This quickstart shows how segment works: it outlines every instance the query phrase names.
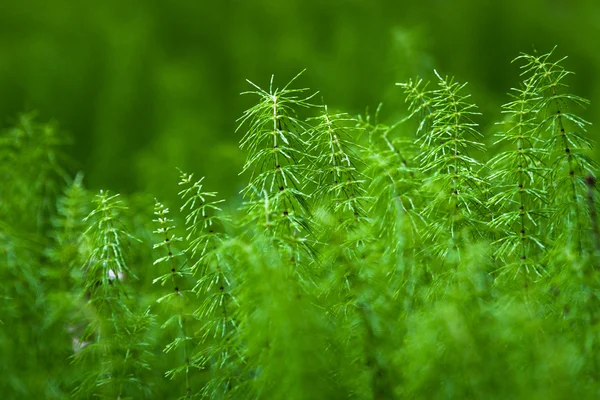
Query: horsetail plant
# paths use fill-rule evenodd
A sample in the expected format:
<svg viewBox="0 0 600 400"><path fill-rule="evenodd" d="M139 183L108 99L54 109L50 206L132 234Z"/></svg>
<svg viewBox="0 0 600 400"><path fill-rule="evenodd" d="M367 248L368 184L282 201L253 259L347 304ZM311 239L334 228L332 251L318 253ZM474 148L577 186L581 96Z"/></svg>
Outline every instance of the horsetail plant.
<svg viewBox="0 0 600 400"><path fill-rule="evenodd" d="M489 207L496 213L488 223L492 230L499 230L499 239L494 243L496 247L495 256L503 262L503 272L515 277L522 273L527 274L531 273L541 276L543 269L542 265L545 248L542 233L545 226L543 219L547 217L547 192L545 179L547 172L544 162L547 152L540 137L537 120L538 106L540 98L530 83L526 81L521 89L514 89L510 95L513 100L502 107L507 117L501 124L502 129L497 135L500 139L494 144L506 144L512 148L499 152L489 162L490 180L497 182L496 191L489 200Z"/></svg>
<svg viewBox="0 0 600 400"><path fill-rule="evenodd" d="M397 245L414 244L419 231L419 224L424 221L419 208L421 178L416 160L418 151L413 139L398 135L398 128L403 121L390 125L381 124L377 121L381 104L374 117L368 115L363 119L359 119L358 124L360 129L367 132L368 144L360 153L367 167L366 174L369 178L368 191L372 197L371 206L368 211L372 218L377 239L385 241L385 249L394 252L398 249Z"/></svg>
<svg viewBox="0 0 600 400"><path fill-rule="evenodd" d="M597 165L589 158L588 153L592 146L592 141L583 135L590 123L569 109L573 107L583 108L589 104L588 100L563 91L568 87L564 80L573 73L564 68L562 64L566 57L552 62L554 49L550 52L540 55L523 54L516 59L523 62L522 69L526 84L530 85L539 97L538 105L540 120L538 128L546 142L547 157L549 164L547 178L549 194L553 207L553 213L549 228L555 238L561 237L573 245L573 250L580 255L582 251L582 241L587 235L583 232L589 229L589 225L582 222L590 220L586 208L586 187L584 179L591 172L597 170Z"/></svg>
<svg viewBox="0 0 600 400"><path fill-rule="evenodd" d="M331 268L331 278L343 284L327 284L328 288L336 287L345 288L359 284L360 271L352 269L358 265L350 260L362 257L366 250L365 245L371 241L368 235L370 221L364 204L368 202L365 189L366 178L358 169L357 164L362 161L352 151L353 144L346 130L353 125L354 120L343 114L329 114L326 105L322 114L314 119L314 125L311 135L312 146L311 153L316 155L312 180L316 183L317 188L312 195L322 209L321 235L319 243L337 243L337 245L322 249L320 262Z"/></svg>
<svg viewBox="0 0 600 400"><path fill-rule="evenodd" d="M421 242L420 232L425 221L422 215L423 201L423 194L421 190L422 178L417 161L418 147L413 139L401 134L400 129L403 125L404 119L391 125L382 124L378 120L381 104L373 118L368 115L359 121L361 128L368 134L368 145L361 153L368 167L366 173L369 177L370 181L367 191L374 199L368 212L371 217L374 240L369 244L369 251L381 255L382 264L391 266L387 271L387 286L392 292L393 299L402 301L404 308L412 308L418 286L426 272L417 262L423 260L419 246Z"/></svg>
<svg viewBox="0 0 600 400"><path fill-rule="evenodd" d="M380 297L385 297L386 290L377 290L377 296L371 290L385 284L387 280L380 277L387 272L371 268L366 256L372 249L373 240L371 231L372 220L367 211L371 199L366 194L367 178L358 168L364 162L352 149L357 147L348 131L352 129L356 131L357 121L344 114L330 114L326 106L320 116L314 119L312 135L312 153L316 154L314 180L318 187L313 195L322 205L326 222L324 230L327 234L318 241L336 245L324 248L320 253L319 265L326 273L322 282L324 295L321 301L330 311L332 322L339 331L348 332L344 337L340 337L340 347L347 360L356 366L354 373L356 382L343 382L352 391L358 391L358 381L365 391L379 398L390 391L386 369L377 357L381 348L375 337L378 333L375 325L379 316L373 304Z"/></svg>
<svg viewBox="0 0 600 400"><path fill-rule="evenodd" d="M428 219L428 225L423 233L432 243L432 251L445 260L448 256L450 261L460 259L460 248L459 243L466 227L473 234L480 232L484 216L482 194L484 181L477 175L482 164L470 155L469 151L485 152L485 146L477 140L482 137L473 118L480 114L475 111L476 106L469 102L470 95L462 93L466 85L457 83L454 78L442 77L436 72L438 83L438 89L427 91L427 83L419 90L420 81L403 85L407 94L411 116L423 112L418 130L421 153L419 158L421 172L424 176L424 186L432 195L423 213ZM444 241L441 237L448 237Z"/></svg>
<svg viewBox="0 0 600 400"><path fill-rule="evenodd" d="M242 192L247 200L248 212L251 223L255 223L256 219L265 215L262 211L262 201L256 199L266 195L274 214L268 225L269 231L282 237L286 242L290 259L297 260L301 254L311 250L306 237L310 233L309 219L311 211L308 202L309 195L303 191L308 182L306 160L309 156L307 150L308 145L304 138L307 132L306 123L299 118L297 114L300 108L310 109L314 106L309 101L317 94L307 95L307 89L290 89L290 85L298 78L300 73L281 89L273 88L273 75L268 92L249 81L257 90L244 93L260 96L258 104L245 111L239 121L238 130L245 126L247 130L240 142L240 147L248 152L247 158L242 172L251 171L250 182Z"/></svg>
<svg viewBox="0 0 600 400"><path fill-rule="evenodd" d="M568 86L564 80L573 73L562 65L566 57L554 60L554 49L547 53L539 55L521 54L516 60L522 61L522 77L537 91L539 98L539 129L546 142L548 170L546 177L548 196L551 206L551 218L547 226L553 243L547 257L554 259L552 264L555 271L555 281L561 279L579 288L568 294L559 290L558 298L562 303L563 315L569 323L592 328L585 335L582 348L586 360L584 370L588 378L596 382L599 378L600 359L597 354L600 347L600 337L597 332L599 318L597 308L600 303L598 295L598 275L594 260L595 249L594 230L597 222L594 218L596 205L593 199L594 185L599 165L588 157L594 143L584 135L590 123L575 113L572 108L584 108L589 104L588 100L566 92Z"/></svg>
<svg viewBox="0 0 600 400"><path fill-rule="evenodd" d="M124 228L119 214L125 207L118 194L113 195L102 190L94 199L96 206L83 221L89 224L84 234L89 247L87 260L83 267L83 278L82 293L89 307L85 309L89 320L88 325L80 339L80 350L75 356L75 361L82 362L90 370L88 375L73 392L78 397L92 396L114 398L148 393L148 385L143 383L141 376L149 366L147 361L149 357L148 344L145 340L145 335L154 320L148 310L139 312L131 307L126 280L136 277L126 264L124 252L128 240L134 239Z"/></svg>
<svg viewBox="0 0 600 400"><path fill-rule="evenodd" d="M190 376L190 351L193 344L192 338L188 332L189 328L187 322L194 318L187 310L189 301L187 297L191 291L184 288L187 279L191 274L186 264L179 261L186 252L176 250L175 246L184 239L173 233L176 227L173 220L169 218L169 209L155 199L155 209L154 214L156 218L154 221L157 226L155 234L160 235L161 240L153 245L153 249L163 249L163 255L155 260L154 264L166 265L164 273L155 279L153 283L160 282L162 287L168 282L171 286L169 293L159 298L158 303L169 304L175 312L160 328L164 329L173 326L177 332L175 338L165 347L164 351L169 352L180 348L181 354L180 365L166 372L166 376L173 378L180 373L184 375L185 386L184 395L188 399L191 395Z"/></svg>
<svg viewBox="0 0 600 400"><path fill-rule="evenodd" d="M96 206L83 221L88 223L88 227L84 233L85 237L89 242L90 254L84 266L84 284L83 288L97 312L104 313L111 315L115 314L124 303L119 302L120 298L126 296L126 287L123 280L126 274L131 275L124 256L124 248L128 239L132 239L131 235L125 230L119 217L119 211L126 209L118 194L113 195L102 190L93 200Z"/></svg>
<svg viewBox="0 0 600 400"><path fill-rule="evenodd" d="M218 193L204 191L202 183L204 178L194 182L193 175L181 172L180 184L182 188L179 194L184 203L180 210L187 210L186 223L188 247L186 251L193 262L192 270L198 281L193 289L199 299L199 304L193 315L202 323L197 334L198 346L192 356L192 362L197 368L206 370L208 375L206 382L201 391L207 398L221 398L229 396L236 388L241 377L241 366L242 360L237 347L238 328L236 320L238 305L235 293L235 286L232 256L227 253L229 238L223 230L228 220L220 215L221 209L219 205L224 200L212 200Z"/></svg>
<svg viewBox="0 0 600 400"><path fill-rule="evenodd" d="M210 200L218 195L216 192L208 192L203 190L203 183L204 177L195 182L192 174L181 172L179 185L183 188L178 194L184 202L179 211L189 210L185 220L187 234L186 239L188 246L186 250L191 258L196 260L191 267L192 273L196 274L202 267L202 258L217 246L219 242L223 240L223 236L221 232L215 230L218 224L225 222L215 213L222 210L219 205L224 200Z"/></svg>
<svg viewBox="0 0 600 400"><path fill-rule="evenodd" d="M53 245L48 250L47 255L52 261L65 267L57 271L52 268L49 269L49 275L52 271L60 273L56 276L51 276L56 280L56 284L61 286L66 290L70 289L73 284L79 276L80 251L81 243L80 238L85 228L83 219L88 213L88 194L82 184L83 176L79 173L73 181L64 191L63 195L57 199L57 205L56 214L51 220Z"/></svg>
<svg viewBox="0 0 600 400"><path fill-rule="evenodd" d="M361 161L352 153L352 147L357 146L351 140L348 129L352 129L352 125L356 125L355 120L344 114L330 114L325 105L322 114L314 119L314 126L311 131L311 146L309 150L311 154L316 154L316 159L313 163L313 180L317 188L313 194L315 198L326 211L331 212L335 216L337 228L351 231L367 219L367 215L364 204L368 201L364 187L367 182L356 164Z"/></svg>
<svg viewBox="0 0 600 400"><path fill-rule="evenodd" d="M251 83L258 102L238 119L248 181L237 200L242 206L227 212L216 192L206 191L205 180L181 171L179 196L182 206L174 213L155 200L153 217L148 196L122 197L102 190L90 203L80 175L73 179L63 176L57 131L28 117L0 135L0 307L0 392L7 398L154 398L251 399L339 399L380 400L408 398L575 399L597 398L600 391L600 292L597 164L589 158L591 141L580 132L590 125L568 108L588 102L565 91L568 72L551 53L518 56L524 64L522 81L501 110L505 118L493 128L478 126L479 115L463 84L437 74L437 86L415 79L403 84L406 107L394 123L381 120L381 106L374 115L356 119L312 104L311 91L294 88L298 75L280 90L271 82L267 91ZM138 246L127 227L154 246Z"/></svg>

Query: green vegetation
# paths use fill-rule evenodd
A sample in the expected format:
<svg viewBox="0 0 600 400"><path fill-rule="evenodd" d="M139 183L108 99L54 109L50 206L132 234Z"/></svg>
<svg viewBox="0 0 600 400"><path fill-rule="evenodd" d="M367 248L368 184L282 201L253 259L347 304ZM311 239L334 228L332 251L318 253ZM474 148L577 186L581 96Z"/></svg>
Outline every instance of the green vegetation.
<svg viewBox="0 0 600 400"><path fill-rule="evenodd" d="M508 94L494 126L480 127L481 114L467 84L437 72L432 83L416 78L397 85L395 95L405 100L404 117L389 125L380 121L381 109L355 117L319 104L320 94L298 87L302 73L280 87L272 76L268 89L249 82L254 104L238 118L237 132L246 161L241 173L248 183L235 198L226 200L191 173L180 171L180 181L171 185L179 200L172 204L147 193L131 196L85 190L83 175L70 177L64 166L62 136L55 125L40 123L32 113L20 116L18 124L0 135L0 391L5 398L216 399L592 399L600 396L600 230L598 226L597 163L592 160L591 124L579 116L588 101L569 92L569 72L556 51L520 55L511 68L521 67L521 81Z"/></svg>

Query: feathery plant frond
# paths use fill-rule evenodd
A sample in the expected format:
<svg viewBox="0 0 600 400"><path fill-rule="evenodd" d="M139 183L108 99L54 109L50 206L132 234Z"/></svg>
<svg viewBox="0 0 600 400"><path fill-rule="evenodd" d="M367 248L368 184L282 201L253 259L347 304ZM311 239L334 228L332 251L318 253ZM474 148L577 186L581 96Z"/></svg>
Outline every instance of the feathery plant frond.
<svg viewBox="0 0 600 400"><path fill-rule="evenodd" d="M369 212L372 216L376 235L380 240L387 239L389 247L385 247L393 252L398 248L394 245L409 239L414 241L418 231L418 224L423 221L419 204L421 179L416 159L418 154L418 149L413 139L403 137L397 133L398 128L403 121L390 125L381 124L377 121L381 104L374 117L367 115L357 121L361 130L366 131L368 136L368 146L362 150L361 154L367 166L366 173L369 177L368 191L373 199Z"/></svg>
<svg viewBox="0 0 600 400"><path fill-rule="evenodd" d="M488 223L493 230L498 230L500 238L494 243L497 247L494 255L503 262L503 271L515 276L521 273L534 273L541 276L544 245L543 229L545 225L543 219L547 217L547 194L545 182L547 171L544 162L547 152L544 146L537 123L538 106L541 98L527 80L520 89L515 89L509 94L513 100L503 105L503 113L507 115L505 120L498 124L502 126L502 131L495 136L500 137L495 144L505 145L512 147L499 153L489 161L490 180L496 183L496 192L489 200L489 205L496 213Z"/></svg>
<svg viewBox="0 0 600 400"><path fill-rule="evenodd" d="M463 228L468 228L474 233L481 232L484 204L482 198L484 181L478 176L478 171L483 165L470 155L470 151L485 151L484 145L478 141L482 136L473 120L479 113L475 111L476 106L469 102L470 95L462 93L466 85L457 83L454 78L442 77L436 72L438 79L438 89L427 91L427 85L421 85L420 81L403 84L412 116L424 112L418 130L423 132L418 139L421 151L419 158L421 172L424 176L424 186L431 193L435 193L429 200L424 212L430 222L424 233L433 243L432 251L444 259L450 254L460 258L460 250L457 246ZM441 240L439 236L448 236L447 241ZM426 131L425 126L431 126Z"/></svg>
<svg viewBox="0 0 600 400"><path fill-rule="evenodd" d="M219 242L223 240L223 234L218 229L225 221L218 213L222 209L218 206L225 200L210 200L218 195L216 192L208 192L203 190L203 177L197 181L194 181L193 175L180 171L181 173L179 185L184 188L178 193L184 203L181 207L181 211L187 210L189 211L185 218L188 247L186 251L192 259L197 257L197 261L191 267L193 273L195 274L201 266L201 261L204 257L208 257L214 247L217 247Z"/></svg>
<svg viewBox="0 0 600 400"><path fill-rule="evenodd" d="M261 192L255 188L252 189L254 193L251 200L245 201L241 210L246 221L245 226L257 225L262 228L262 233L271 237L273 242L282 249L287 252L291 263L297 263L303 255L308 254L308 259L312 260L317 253L314 244L314 239L297 233L307 231L311 228L306 218L287 212L281 212L277 196L274 198L265 191ZM287 228L281 233L282 225L292 229L291 233Z"/></svg>
<svg viewBox="0 0 600 400"><path fill-rule="evenodd" d="M190 362L189 355L192 344L190 344L192 338L188 333L189 328L187 322L194 317L186 311L189 300L186 298L191 291L184 288L185 282L191 273L184 263L179 262L185 251L177 251L174 246L183 240L174 233L175 228L173 220L169 218L169 209L155 199L154 221L157 227L154 233L161 236L161 240L153 245L153 249L162 249L167 254L156 259L154 265L166 264L168 271L155 279L153 283L160 282L163 287L169 281L172 287L170 293L159 298L156 302L166 304L173 308L175 312L160 328L165 329L172 326L177 330L176 337L165 347L164 351L169 352L181 348L182 363L177 367L167 371L165 375L173 378L179 373L183 373L185 383L184 398L190 398L191 394L190 379Z"/></svg>
<svg viewBox="0 0 600 400"><path fill-rule="evenodd" d="M307 144L302 137L306 129L305 124L297 116L297 107L308 108L315 107L308 101L317 94L307 95L303 94L309 89L289 89L290 85L301 75L297 74L283 89L273 89L273 75L268 92L249 81L257 90L242 93L257 95L260 99L257 105L245 111L239 122L238 130L243 126L247 126L247 130L240 142L240 147L248 151L248 156L242 172L252 169L252 174L249 186L257 187L261 191L266 190L270 193L276 191L280 186L289 187L302 182L295 175L303 173L303 165L299 163L306 155L305 151Z"/></svg>
<svg viewBox="0 0 600 400"><path fill-rule="evenodd" d="M354 229L356 225L366 221L367 215L364 204L370 200L366 195L364 187L366 183L366 177L357 169L357 163L363 163L352 151L352 147L357 146L352 141L347 129L352 129L352 123L356 125L355 120L344 114L330 114L324 105L324 110L320 116L312 119L314 126L311 131L311 146L309 150L312 154L316 154L316 159L313 163L313 180L316 184L317 188L314 193L315 200L336 216L338 228L350 230Z"/></svg>
<svg viewBox="0 0 600 400"><path fill-rule="evenodd" d="M426 270L419 264L424 261L420 245L422 239L420 232L427 222L422 214L426 201L422 189L423 177L419 169L418 160L419 148L414 139L403 134L401 130L407 119L405 118L391 125L381 124L379 120L380 105L374 116L367 115L359 120L362 128L368 135L368 146L363 152L363 158L368 167L366 172L371 178L368 192L374 199L369 212L373 221L374 241L368 245L368 254L379 254L381 264L391 266L383 273L386 290L381 290L382 294L389 290L392 294L390 302L397 305L398 313L413 308L419 286L423 286Z"/></svg>
<svg viewBox="0 0 600 400"><path fill-rule="evenodd" d="M126 209L118 194L113 195L105 191L100 191L93 200L96 206L83 221L89 224L84 234L89 241L91 250L88 259L84 266L84 290L88 295L91 301L99 311L107 307L110 313L115 311L114 307L120 297L124 295L125 288L121 285L123 277L127 274L134 278L132 271L128 268L124 255L124 250L127 245L127 241L134 238L124 229L118 213Z"/></svg>
<svg viewBox="0 0 600 400"><path fill-rule="evenodd" d="M589 122L578 116L571 108L583 108L589 104L588 100L566 92L568 87L564 80L571 74L562 64L566 58L555 60L554 49L547 53L540 55L521 54L516 60L521 61L525 85L530 86L539 98L537 105L538 120L537 133L546 143L544 160L547 164L545 179L548 203L546 208L550 214L545 233L550 239L551 246L547 254L547 261L552 268L553 275L551 279L555 295L552 304L562 305L563 316L570 326L597 326L599 301L598 288L598 273L595 264L597 222L594 218L597 208L594 199L594 183L598 170L598 165L588 157L593 142L584 135ZM594 333L596 328L587 332L579 348L584 356L584 373L592 380L599 380L600 359L597 355L600 348L600 336ZM586 187L586 176L591 184Z"/></svg>
<svg viewBox="0 0 600 400"><path fill-rule="evenodd" d="M430 82L425 82L421 79L415 80L410 79L407 83L396 83L396 85L401 87L404 89L405 99L409 113L406 119L418 118L419 124L416 133L417 138L420 138L427 134L431 129L432 121L435 115L433 114L434 106L434 91L428 89Z"/></svg>
<svg viewBox="0 0 600 400"><path fill-rule="evenodd" d="M360 272L355 269L356 263L351 261L364 256L366 250L365 245L372 240L368 235L370 222L364 204L370 200L366 195L366 178L357 168L357 164L363 161L352 152L353 144L346 130L348 125L357 122L343 114L330 114L325 106L321 115L313 119L315 123L311 134L311 152L317 156L313 167L313 180L317 183L317 188L313 195L322 208L321 235L319 242L337 244L324 248L321 252L321 267L330 274L323 289L326 294L333 288L341 289L339 302L345 307L356 308L354 291L360 280Z"/></svg>
<svg viewBox="0 0 600 400"><path fill-rule="evenodd" d="M89 324L79 340L79 351L74 356L75 361L81 363L89 369L88 376L74 389L74 396L81 397L121 398L135 394L139 395L148 391L148 383L142 383L141 377L149 367L148 361L150 354L145 336L153 322L153 317L148 310L140 313L129 305L128 289L124 279L136 278L133 272L127 265L124 253L129 241L135 238L127 232L122 222L120 214L126 208L118 194L114 195L101 190L93 200L96 206L83 221L89 225L83 234L89 244L89 256L83 268L83 291L88 303Z"/></svg>
<svg viewBox="0 0 600 400"><path fill-rule="evenodd" d="M599 166L589 158L588 153L592 146L591 140L584 136L587 127L590 123L576 114L571 108L584 108L590 103L587 99L565 92L568 87L564 80L573 73L566 70L562 64L566 57L554 61L554 50L541 55L522 54L515 59L523 62L522 69L525 82L533 88L540 97L539 105L540 123L539 128L547 144L547 157L549 161L549 170L547 176L549 194L554 210L549 228L555 237L564 236L559 228L564 221L568 239L579 254L582 250L582 242L585 238L585 232L590 226L582 221L590 221L585 208L586 194L585 177L589 173L596 174Z"/></svg>
<svg viewBox="0 0 600 400"><path fill-rule="evenodd" d="M457 208L469 211L469 204L479 203L478 199L474 199L473 193L479 185L479 181L474 170L482 165L468 154L469 150L485 151L484 145L476 140L483 136L477 130L477 125L471 118L481 114L475 111L476 106L468 101L470 94L465 95L461 93L466 85L455 82L454 78L442 77L437 73L439 89L433 91L433 112L431 132L422 139L422 146L421 165L424 173L433 172L442 180L444 187L451 189L454 199L453 203L459 207Z"/></svg>
<svg viewBox="0 0 600 400"><path fill-rule="evenodd" d="M157 200L155 200L154 214L156 219L152 220L158 228L153 232L162 237L161 241L154 244L153 249L165 248L166 254L156 259L154 265L163 263L168 265L169 272L156 278L152 283L160 282L163 287L169 280L176 288L179 279L183 279L191 273L187 269L179 268L177 260L186 253L183 251L176 251L174 247L178 242L182 242L183 238L179 237L174 233L170 233L175 230L174 221L169 218L169 209Z"/></svg>
<svg viewBox="0 0 600 400"><path fill-rule="evenodd" d="M186 219L188 248L187 253L192 258L196 257L192 270L198 281L193 289L200 299L200 303L193 316L202 323L197 335L199 346L191 358L191 362L195 367L207 370L208 378L201 392L208 398L219 398L229 396L238 384L240 377L240 358L238 354L236 337L238 328L235 319L238 307L237 299L234 293L235 285L232 256L227 251L228 235L222 231L227 221L220 214L221 210L218 205L224 200L212 200L218 193L203 191L202 179L193 181L193 175L182 172L180 184L184 189L179 192L184 204L180 210L189 210Z"/></svg>
<svg viewBox="0 0 600 400"><path fill-rule="evenodd" d="M563 315L569 326L596 327L587 331L580 347L585 359L584 374L593 381L600 379L600 359L597 354L600 347L600 337L597 333L599 296L598 273L594 255L597 251L594 230L598 223L593 218L598 207L594 200L595 178L598 174L598 164L588 157L593 144L585 135L589 122L577 115L573 108L583 109L589 104L588 100L567 92L568 86L565 81L571 73L562 65L566 57L555 60L554 49L542 55L521 54L517 59L522 62L524 80L534 87L539 96L539 129L546 142L548 170L546 182L552 215L548 224L548 232L553 241L548 258L552 260L555 275L553 281L569 286L558 289L556 303L563 305ZM586 176L589 181L592 185L586 185Z"/></svg>
<svg viewBox="0 0 600 400"><path fill-rule="evenodd" d="M262 218L266 215L255 205L262 202L259 198L266 194L271 208L276 214L280 214L282 218L271 219L270 232L289 238L305 237L310 230L308 220L311 212L308 202L308 195L303 191L308 182L307 159L309 155L307 149L308 145L303 137L307 132L307 126L297 115L298 109L315 107L309 102L315 94L310 95L306 94L308 89L290 89L291 84L301 75L299 74L281 89L273 89L273 76L268 92L249 81L257 90L245 93L259 96L258 104L245 111L239 122L238 130L245 126L246 132L240 142L240 147L249 152L242 172L252 171L249 184L242 192L248 203L248 223L266 223ZM292 245L290 257L296 258L300 256Z"/></svg>

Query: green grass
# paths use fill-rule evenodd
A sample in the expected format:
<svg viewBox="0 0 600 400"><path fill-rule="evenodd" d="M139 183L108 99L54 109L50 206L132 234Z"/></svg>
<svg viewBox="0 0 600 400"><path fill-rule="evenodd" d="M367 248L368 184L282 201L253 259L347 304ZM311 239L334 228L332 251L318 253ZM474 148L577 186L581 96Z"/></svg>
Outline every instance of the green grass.
<svg viewBox="0 0 600 400"><path fill-rule="evenodd" d="M509 93L495 125L485 130L477 124L480 115L466 84L436 72L431 84L418 78L399 84L397 95L406 97L406 117L390 126L379 121L380 112L358 116L330 111L313 91L296 88L301 74L279 89L272 78L267 90L251 83L255 104L238 119L241 150L248 156L241 174L248 182L237 198L225 201L191 173L181 172L178 204L164 204L147 193L127 198L105 191L93 195L84 188L82 175L68 176L62 158L62 134L52 125L37 122L33 115L22 115L18 125L0 135L0 392L7 398L21 398L396 399L539 399L597 398L600 393L599 279L600 243L596 179L599 167L591 158L590 124L577 115L589 102L568 92L568 72L554 52L517 57L523 78Z"/></svg>

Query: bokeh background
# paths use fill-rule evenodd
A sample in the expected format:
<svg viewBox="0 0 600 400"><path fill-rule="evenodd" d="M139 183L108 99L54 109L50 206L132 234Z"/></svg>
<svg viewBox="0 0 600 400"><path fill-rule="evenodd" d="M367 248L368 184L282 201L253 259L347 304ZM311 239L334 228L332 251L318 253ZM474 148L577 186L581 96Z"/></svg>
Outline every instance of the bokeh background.
<svg viewBox="0 0 600 400"><path fill-rule="evenodd" d="M469 88L484 114L479 121L484 129L500 118L499 109L509 88L517 85L518 69L509 62L522 51L546 51L558 44L557 54L570 56L566 65L577 73L570 80L574 92L593 101L585 116L600 128L600 2L596 0L431 0L411 1L389 0L162 0L104 0L100 2L63 0L0 1L0 127L9 127L19 112L37 110L41 120L55 119L73 140L69 149L71 171L84 170L87 186L93 189L105 188L126 193L142 191L170 199L177 190L177 167L206 176L209 187L229 198L239 190L242 178L237 177L244 157L237 144L241 134L235 132L236 120L254 99L238 95L249 88L245 78L266 86L272 73L278 83L284 83L300 71L306 69L298 84L320 91L319 95L332 108L358 114L383 102L383 119L393 120L405 113L401 91L393 84L416 75L431 77L433 69L469 82Z"/></svg>

